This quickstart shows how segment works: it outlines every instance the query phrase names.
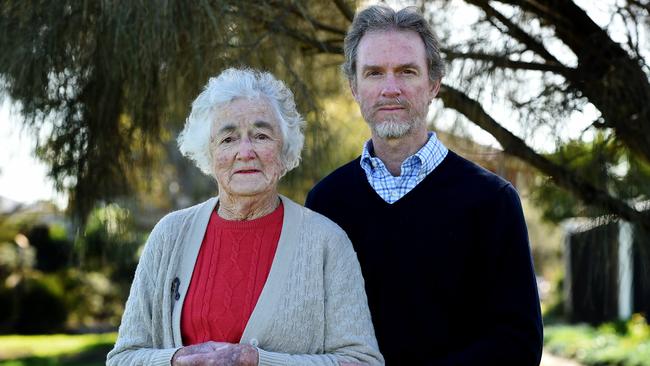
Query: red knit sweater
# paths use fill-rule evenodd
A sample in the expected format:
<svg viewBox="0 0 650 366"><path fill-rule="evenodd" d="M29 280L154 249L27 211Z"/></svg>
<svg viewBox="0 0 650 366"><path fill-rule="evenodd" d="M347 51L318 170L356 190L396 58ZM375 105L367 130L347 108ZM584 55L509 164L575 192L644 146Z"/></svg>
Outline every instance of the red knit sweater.
<svg viewBox="0 0 650 366"><path fill-rule="evenodd" d="M273 213L257 219L248 221L227 221L213 212L210 219L195 265L187 295L184 302L181 318L181 329L184 346L210 341L238 343L268 276L280 236L284 210L281 204Z"/></svg>

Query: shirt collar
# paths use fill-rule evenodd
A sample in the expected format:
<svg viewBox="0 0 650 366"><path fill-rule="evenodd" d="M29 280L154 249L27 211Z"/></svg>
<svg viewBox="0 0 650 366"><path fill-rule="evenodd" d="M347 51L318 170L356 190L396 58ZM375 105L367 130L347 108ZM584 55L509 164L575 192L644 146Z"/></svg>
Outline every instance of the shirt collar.
<svg viewBox="0 0 650 366"><path fill-rule="evenodd" d="M405 159L402 165L407 162L416 158L420 163L420 171L427 174L435 169L446 155L447 149L437 137L436 133L431 131L427 133L429 137L427 143L414 154ZM364 145L361 156L360 162L361 166L364 170L372 172L377 167L372 163L384 165L383 164L380 159L374 156L374 149L371 138Z"/></svg>

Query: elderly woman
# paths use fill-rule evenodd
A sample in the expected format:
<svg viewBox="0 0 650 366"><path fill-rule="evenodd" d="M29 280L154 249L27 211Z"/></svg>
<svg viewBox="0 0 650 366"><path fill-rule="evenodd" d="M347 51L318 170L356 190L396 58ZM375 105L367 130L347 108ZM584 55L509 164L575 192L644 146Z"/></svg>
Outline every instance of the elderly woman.
<svg viewBox="0 0 650 366"><path fill-rule="evenodd" d="M332 222L278 194L278 181L288 171L298 165L304 138L301 131L304 122L296 110L292 92L270 74L243 69L229 69L211 80L193 103L191 113L179 138L180 151L193 160L203 172L215 177L220 195L198 205L166 215L151 232L138 266L114 349L107 356L107 365L334 365L354 363L383 364L374 335L359 265L347 235Z"/></svg>

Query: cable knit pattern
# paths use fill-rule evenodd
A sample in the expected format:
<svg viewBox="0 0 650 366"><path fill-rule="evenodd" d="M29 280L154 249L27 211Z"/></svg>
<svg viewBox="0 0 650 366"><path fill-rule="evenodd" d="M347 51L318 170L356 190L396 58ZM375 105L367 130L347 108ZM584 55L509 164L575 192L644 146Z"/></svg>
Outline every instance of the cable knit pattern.
<svg viewBox="0 0 650 366"><path fill-rule="evenodd" d="M284 209L282 205L278 205L274 212L258 219L245 221L232 221L221 218L213 210L195 265L187 296L184 302L181 317L181 329L184 344L194 344L212 341L238 343L268 276L280 236Z"/></svg>
<svg viewBox="0 0 650 366"><path fill-rule="evenodd" d="M322 216L298 205L285 197L281 197L285 210L282 231L269 276L245 329L240 342L258 346L259 365L337 365L342 361L382 365L384 361L378 349L367 304L363 281L356 255L346 234L334 223ZM107 356L107 365L169 365L174 352L183 345L180 327L181 310L208 221L218 199L211 199L199 205L169 214L157 224L150 235L137 268L115 347Z"/></svg>

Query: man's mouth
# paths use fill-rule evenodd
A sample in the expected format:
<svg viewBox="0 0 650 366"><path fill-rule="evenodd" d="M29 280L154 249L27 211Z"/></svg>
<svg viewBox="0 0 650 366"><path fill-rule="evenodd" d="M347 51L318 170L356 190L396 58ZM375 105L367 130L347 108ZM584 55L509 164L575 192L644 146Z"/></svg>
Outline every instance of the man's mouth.
<svg viewBox="0 0 650 366"><path fill-rule="evenodd" d="M382 106L378 108L378 110L383 111L390 111L401 110L405 109L404 107L400 105L395 105L397 106Z"/></svg>

